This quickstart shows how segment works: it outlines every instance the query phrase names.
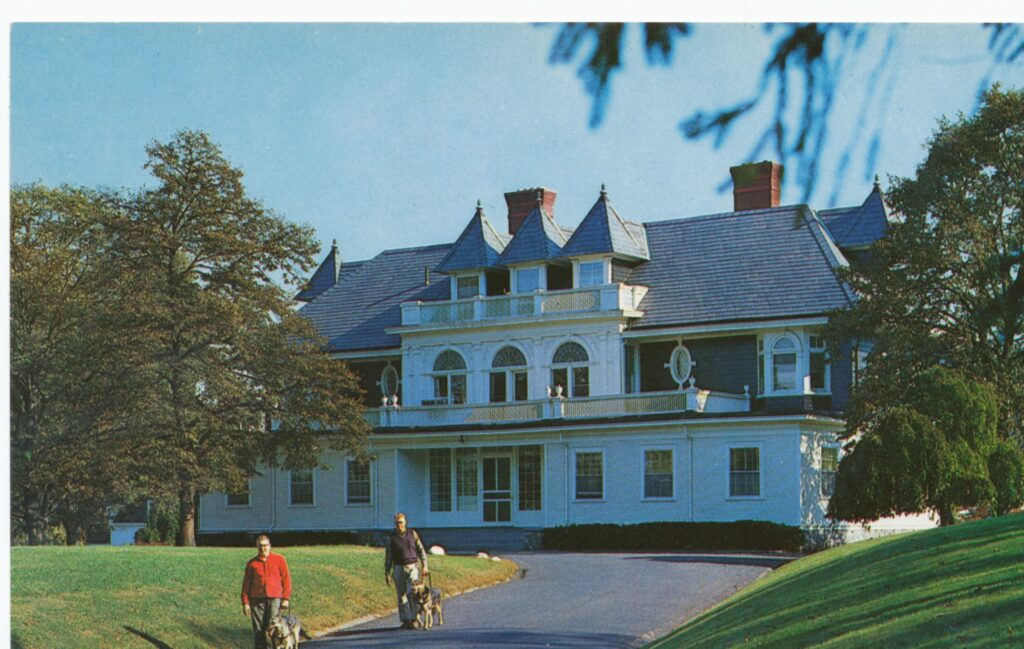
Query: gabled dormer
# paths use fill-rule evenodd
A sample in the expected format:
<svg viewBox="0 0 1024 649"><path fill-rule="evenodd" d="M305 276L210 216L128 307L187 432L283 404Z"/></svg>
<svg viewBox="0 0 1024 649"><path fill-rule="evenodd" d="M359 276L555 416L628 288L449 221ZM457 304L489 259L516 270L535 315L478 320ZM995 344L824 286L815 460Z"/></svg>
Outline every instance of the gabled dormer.
<svg viewBox="0 0 1024 649"><path fill-rule="evenodd" d="M557 290L571 287L571 269L562 254L562 249L572 233L560 227L555 221L550 211L554 201L554 192L538 187L535 196L535 205L520 222L522 195L533 190L525 190L506 194L506 199L509 204L509 230L515 234L498 260L498 264L509 268L511 279L511 292L516 293L528 293L537 290Z"/></svg>
<svg viewBox="0 0 1024 649"><path fill-rule="evenodd" d="M631 267L650 259L645 230L642 225L627 221L620 216L611 203L603 184L600 196L561 251L564 258L571 258L573 267L573 286L579 288L617 282L627 275Z"/></svg>
<svg viewBox="0 0 1024 649"><path fill-rule="evenodd" d="M476 211L448 254L434 270L449 274L452 282L451 297L455 299L465 298L488 294L488 286L496 283L488 272L498 265L498 261L510 238L496 230L485 216L481 203L478 201Z"/></svg>
<svg viewBox="0 0 1024 649"><path fill-rule="evenodd" d="M337 284L342 263L342 259L335 239L330 250L313 275L300 292L293 299L300 302L310 302L327 290Z"/></svg>

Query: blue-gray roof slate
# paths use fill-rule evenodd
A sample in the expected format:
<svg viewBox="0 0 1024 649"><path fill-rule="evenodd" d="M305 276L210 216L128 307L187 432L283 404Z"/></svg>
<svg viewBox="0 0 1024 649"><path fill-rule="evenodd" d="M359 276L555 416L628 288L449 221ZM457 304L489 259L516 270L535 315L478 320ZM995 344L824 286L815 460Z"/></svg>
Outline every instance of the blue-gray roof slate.
<svg viewBox="0 0 1024 649"><path fill-rule="evenodd" d="M860 206L820 210L819 215L840 248L857 248L867 246L884 236L888 230L887 211L879 189L877 185Z"/></svg>
<svg viewBox="0 0 1024 649"><path fill-rule="evenodd" d="M568 257L596 254L612 254L640 260L650 259L644 228L638 224L630 223L621 218L608 199L604 192L577 228L563 248L562 255Z"/></svg>
<svg viewBox="0 0 1024 649"><path fill-rule="evenodd" d="M524 220L498 260L499 265L508 265L553 259L561 256L561 251L571 233L554 222L554 219L540 208L536 206Z"/></svg>
<svg viewBox="0 0 1024 649"><path fill-rule="evenodd" d="M485 269L495 267L510 238L500 233L492 227L482 210L478 209L455 243L448 255L441 261L436 270L448 273L460 270Z"/></svg>
<svg viewBox="0 0 1024 649"><path fill-rule="evenodd" d="M850 304L852 296L833 271L847 262L831 242L827 232L810 210L802 205L728 213L646 224L647 239L652 260L635 268L626 283L646 286L650 289L639 308L646 313L632 325L636 328L774 318L819 314Z"/></svg>
<svg viewBox="0 0 1024 649"><path fill-rule="evenodd" d="M332 351L345 351L400 347L400 336L385 333L385 329L401 325L401 302L416 300L431 301L450 299L450 282L448 277L433 270L452 248L452 243L415 248L388 250L371 259L355 263L349 271L343 269L338 283L301 309L301 313L313 323L320 334L328 338L328 349ZM430 283L425 284L425 272L429 273Z"/></svg>

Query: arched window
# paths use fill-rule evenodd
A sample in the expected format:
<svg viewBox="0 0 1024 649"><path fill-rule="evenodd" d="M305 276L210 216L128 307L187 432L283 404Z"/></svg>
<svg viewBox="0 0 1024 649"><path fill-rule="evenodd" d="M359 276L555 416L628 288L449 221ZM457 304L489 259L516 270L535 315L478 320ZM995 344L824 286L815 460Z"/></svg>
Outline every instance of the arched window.
<svg viewBox="0 0 1024 649"><path fill-rule="evenodd" d="M386 398L397 396L399 393L400 379L398 371L393 365L389 364L383 370L379 382L382 396Z"/></svg>
<svg viewBox="0 0 1024 649"><path fill-rule="evenodd" d="M784 337L776 341L772 349L772 391L795 391L797 387L797 348L791 339Z"/></svg>
<svg viewBox="0 0 1024 649"><path fill-rule="evenodd" d="M502 348L496 354L492 363L492 370L490 374L490 402L518 401L525 401L528 397L527 363L524 354L517 348L509 345Z"/></svg>
<svg viewBox="0 0 1024 649"><path fill-rule="evenodd" d="M577 397L589 396L589 357L583 346L578 343L570 341L562 344L554 353L552 361L552 388L557 391L557 387L562 386L564 396Z"/></svg>
<svg viewBox="0 0 1024 649"><path fill-rule="evenodd" d="M438 404L442 403L457 404L466 403L466 388L467 382L466 363L462 356L453 350L446 350L437 357L434 364L432 374L434 389L434 396L433 403Z"/></svg>

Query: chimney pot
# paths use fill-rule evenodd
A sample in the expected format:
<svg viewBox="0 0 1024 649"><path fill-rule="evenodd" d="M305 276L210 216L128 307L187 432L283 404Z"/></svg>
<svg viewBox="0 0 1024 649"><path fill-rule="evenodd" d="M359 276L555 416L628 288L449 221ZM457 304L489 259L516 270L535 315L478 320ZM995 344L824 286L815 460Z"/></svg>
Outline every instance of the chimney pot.
<svg viewBox="0 0 1024 649"><path fill-rule="evenodd" d="M542 187L535 187L504 193L508 209L508 233L514 235L532 210L539 206L552 218L554 218L553 208L557 195L555 191Z"/></svg>
<svg viewBox="0 0 1024 649"><path fill-rule="evenodd" d="M761 162L738 165L730 168L734 186L734 211L741 211L761 209L776 207L780 204L780 191L783 174L783 166L773 161L761 161Z"/></svg>

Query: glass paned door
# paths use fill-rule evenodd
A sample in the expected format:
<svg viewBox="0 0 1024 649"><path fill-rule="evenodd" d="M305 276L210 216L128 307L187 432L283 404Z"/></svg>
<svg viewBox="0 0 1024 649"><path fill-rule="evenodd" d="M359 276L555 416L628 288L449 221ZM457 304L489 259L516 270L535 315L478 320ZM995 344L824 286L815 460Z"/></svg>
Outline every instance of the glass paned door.
<svg viewBox="0 0 1024 649"><path fill-rule="evenodd" d="M512 500L511 471L511 457L486 457L482 458L483 482L483 522L504 523L511 522Z"/></svg>

